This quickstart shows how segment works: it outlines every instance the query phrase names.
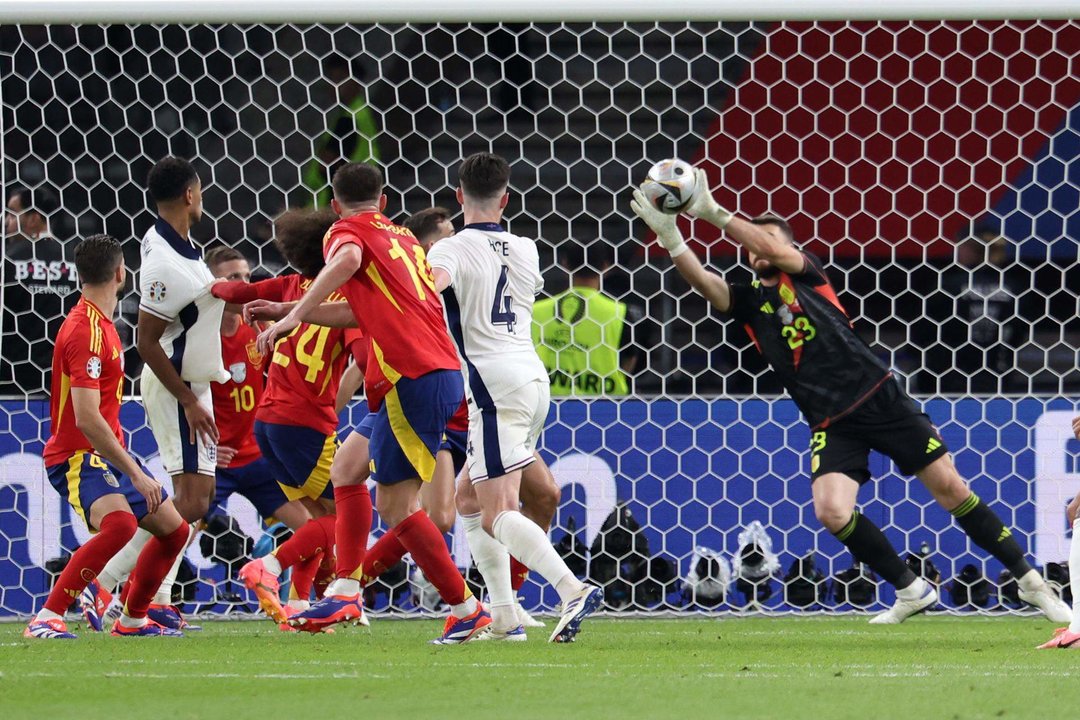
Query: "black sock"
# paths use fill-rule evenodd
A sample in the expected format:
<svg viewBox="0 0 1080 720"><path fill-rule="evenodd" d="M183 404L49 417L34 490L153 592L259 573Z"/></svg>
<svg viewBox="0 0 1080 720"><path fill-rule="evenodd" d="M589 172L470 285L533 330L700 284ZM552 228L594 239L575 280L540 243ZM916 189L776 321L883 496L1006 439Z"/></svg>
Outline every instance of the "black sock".
<svg viewBox="0 0 1080 720"><path fill-rule="evenodd" d="M1023 551L1010 532L993 510L980 500L976 494L972 493L969 498L950 511L960 526L976 545L990 553L997 559L1018 579L1032 569L1026 560Z"/></svg>
<svg viewBox="0 0 1080 720"><path fill-rule="evenodd" d="M886 581L898 589L906 588L915 581L917 576L901 559L882 531L871 521L856 511L849 522L839 531L833 535L851 551L856 560L866 564Z"/></svg>

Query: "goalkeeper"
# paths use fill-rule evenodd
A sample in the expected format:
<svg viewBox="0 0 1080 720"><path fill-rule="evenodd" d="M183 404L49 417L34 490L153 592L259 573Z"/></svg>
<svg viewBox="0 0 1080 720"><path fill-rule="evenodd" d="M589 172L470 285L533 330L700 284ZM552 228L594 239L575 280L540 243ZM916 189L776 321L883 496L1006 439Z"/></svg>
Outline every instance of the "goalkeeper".
<svg viewBox="0 0 1080 720"><path fill-rule="evenodd" d="M698 169L695 195L686 212L721 229L744 248L755 278L751 284L730 283L705 268L686 244L676 224L676 217L656 210L640 189L635 191L631 209L650 226L685 280L720 312L742 324L753 343L786 388L810 426L812 496L816 517L855 556L896 588L897 599L889 610L870 619L874 624L895 624L934 605L938 598L935 588L908 568L881 530L855 508L859 487L870 480L868 458L871 448L891 457L903 475L915 475L977 545L993 555L1018 578L1020 597L1056 622L1069 622L1072 613L1025 558L1020 546L996 514L970 490L958 472L935 426L903 389L890 370L856 333L819 260L795 247L789 224L773 215L743 220L716 204L703 170Z"/></svg>

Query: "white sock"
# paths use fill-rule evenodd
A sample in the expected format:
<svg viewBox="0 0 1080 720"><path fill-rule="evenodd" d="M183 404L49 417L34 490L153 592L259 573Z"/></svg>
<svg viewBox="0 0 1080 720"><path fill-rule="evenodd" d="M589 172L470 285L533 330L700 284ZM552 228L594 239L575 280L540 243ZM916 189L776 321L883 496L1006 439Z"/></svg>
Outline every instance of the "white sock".
<svg viewBox="0 0 1080 720"><path fill-rule="evenodd" d="M1025 592L1034 592L1043 588L1045 584L1045 580L1037 570L1031 569L1021 577L1017 579L1018 587Z"/></svg>
<svg viewBox="0 0 1080 720"><path fill-rule="evenodd" d="M162 582L152 601L153 604L168 606L172 604L172 589L187 548L194 536L197 530L194 526L190 526L187 541L182 549L178 554L172 566Z"/></svg>
<svg viewBox="0 0 1080 720"><path fill-rule="evenodd" d="M481 514L461 516L470 550L477 567L484 579L489 597L489 609L492 615L493 629L504 632L518 626L514 605L515 599L511 584L509 565L509 554L504 545L489 535L482 527Z"/></svg>
<svg viewBox="0 0 1080 720"><path fill-rule="evenodd" d="M901 589L897 589L896 594L899 599L906 600L916 600L922 597L926 591L926 582L922 577L917 577L908 587Z"/></svg>
<svg viewBox="0 0 1080 720"><path fill-rule="evenodd" d="M35 617L35 621L44 621L52 619L63 619L62 615L55 613L51 611L46 608L42 608L39 612Z"/></svg>
<svg viewBox="0 0 1080 720"><path fill-rule="evenodd" d="M329 597L333 595L347 596L351 597L360 594L362 588L361 587L359 580L350 578L338 578L328 587L323 597Z"/></svg>
<svg viewBox="0 0 1080 720"><path fill-rule="evenodd" d="M476 612L479 603L475 597L471 595L462 603L451 606L451 614L456 618L465 618Z"/></svg>
<svg viewBox="0 0 1080 720"><path fill-rule="evenodd" d="M307 610L310 606L310 602L308 600L298 599L291 599L287 602L287 606L294 610L298 611L303 611Z"/></svg>
<svg viewBox="0 0 1080 720"><path fill-rule="evenodd" d="M262 559L265 569L275 576L280 576L283 570L281 564L273 554L264 556Z"/></svg>
<svg viewBox="0 0 1080 720"><path fill-rule="evenodd" d="M1070 570L1076 568L1075 574L1070 573L1070 585L1073 597L1072 606L1072 620L1069 628L1070 632L1080 632L1080 518L1073 525L1073 533L1070 544L1069 563Z"/></svg>
<svg viewBox="0 0 1080 720"><path fill-rule="evenodd" d="M539 574L556 589L564 603L582 589L584 584L576 578L555 550L546 534L540 527L517 511L505 511L496 518L493 529L497 540L504 545L506 549L524 565Z"/></svg>
<svg viewBox="0 0 1080 720"><path fill-rule="evenodd" d="M144 627L148 622L146 617L138 619L131 618L126 613L120 615L119 622L123 627L134 629Z"/></svg>
<svg viewBox="0 0 1080 720"><path fill-rule="evenodd" d="M111 593L115 593L117 587L126 581L134 568L141 550L153 535L149 531L139 528L134 535L122 549L111 558L103 569L98 575L97 579L102 588Z"/></svg>

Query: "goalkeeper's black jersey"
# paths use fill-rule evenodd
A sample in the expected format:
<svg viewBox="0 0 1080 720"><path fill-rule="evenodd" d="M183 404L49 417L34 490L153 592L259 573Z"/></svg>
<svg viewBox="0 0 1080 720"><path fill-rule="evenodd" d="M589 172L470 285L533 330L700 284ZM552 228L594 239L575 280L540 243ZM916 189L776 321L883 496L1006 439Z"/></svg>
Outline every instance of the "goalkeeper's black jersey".
<svg viewBox="0 0 1080 720"><path fill-rule="evenodd" d="M770 288L755 280L751 285L731 284L731 316L742 323L755 346L778 376L812 428L825 427L847 414L876 392L892 373L855 332L829 281L820 261L805 253L805 270L799 274L780 273L778 283Z"/></svg>

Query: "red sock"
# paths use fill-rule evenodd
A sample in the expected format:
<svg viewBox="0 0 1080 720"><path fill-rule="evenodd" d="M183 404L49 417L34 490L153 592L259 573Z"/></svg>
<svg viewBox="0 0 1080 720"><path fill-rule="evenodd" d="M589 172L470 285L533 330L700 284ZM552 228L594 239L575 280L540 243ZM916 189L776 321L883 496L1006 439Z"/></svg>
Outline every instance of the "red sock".
<svg viewBox="0 0 1080 720"><path fill-rule="evenodd" d="M94 579L112 557L131 539L138 527L136 517L127 511L115 511L106 515L100 523L99 532L74 552L66 566L56 581L45 603L44 607L54 613L63 615L88 584Z"/></svg>
<svg viewBox="0 0 1080 720"><path fill-rule="evenodd" d="M326 515L319 518L308 521L274 552L274 555L284 569L314 558L323 552L330 550L334 543L336 515ZM311 569L310 578L314 579L315 565ZM310 592L310 579L307 590Z"/></svg>
<svg viewBox="0 0 1080 720"><path fill-rule="evenodd" d="M362 484L335 488L335 501L337 513L341 520L337 523L336 548L337 557L336 570L337 577L341 579L361 579L363 567L372 520L372 506L370 494L366 486Z"/></svg>
<svg viewBox="0 0 1080 720"><path fill-rule="evenodd" d="M511 585L512 589L515 593L521 589L527 578L529 573L528 567L511 555L510 559Z"/></svg>
<svg viewBox="0 0 1080 720"><path fill-rule="evenodd" d="M124 613L129 617L135 619L145 617L152 599L175 561L178 554L186 547L189 534L189 524L183 520L181 525L166 537L152 537L139 554L136 565L128 581L129 591L124 606Z"/></svg>
<svg viewBox="0 0 1080 720"><path fill-rule="evenodd" d="M362 584L366 586L401 560L406 551L397 535L396 528L391 528L385 532L375 544L367 550L363 564Z"/></svg>
<svg viewBox="0 0 1080 720"><path fill-rule="evenodd" d="M131 575L129 574L128 580L122 584L119 598L121 608L125 605L130 594L131 586Z"/></svg>
<svg viewBox="0 0 1080 720"><path fill-rule="evenodd" d="M314 586L316 598L320 598L325 597L325 591L328 586L335 578L336 557L325 553L321 556L321 560L314 579Z"/></svg>
<svg viewBox="0 0 1080 720"><path fill-rule="evenodd" d="M293 566L291 578L290 599L310 600L313 584L324 554L320 552L314 556L302 559Z"/></svg>
<svg viewBox="0 0 1080 720"><path fill-rule="evenodd" d="M397 537L430 582L435 586L443 600L452 606L463 603L471 594L460 572L453 562L442 534L424 511L420 510L411 515L395 527Z"/></svg>

